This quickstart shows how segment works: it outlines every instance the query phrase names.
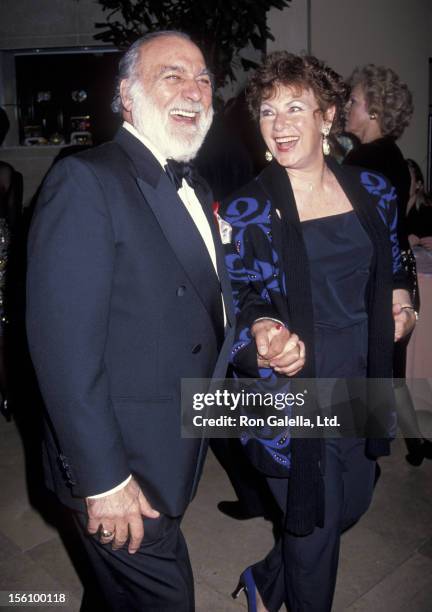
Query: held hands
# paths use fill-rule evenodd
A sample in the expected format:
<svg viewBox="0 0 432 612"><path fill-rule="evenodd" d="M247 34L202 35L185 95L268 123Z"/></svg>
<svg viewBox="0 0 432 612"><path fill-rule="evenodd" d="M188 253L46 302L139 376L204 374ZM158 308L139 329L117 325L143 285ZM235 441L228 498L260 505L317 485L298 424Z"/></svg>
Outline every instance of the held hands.
<svg viewBox="0 0 432 612"><path fill-rule="evenodd" d="M396 342L400 340L410 332L415 326L417 317L414 308L408 307L410 305L404 305L400 303L394 303L392 309L395 326L395 330L394 341Z"/></svg>
<svg viewBox="0 0 432 612"><path fill-rule="evenodd" d="M256 343L258 367L271 367L277 372L289 376L294 376L302 369L305 363L305 346L296 334L290 333L288 329L276 322L268 319L264 319L253 324L251 331Z"/></svg>
<svg viewBox="0 0 432 612"><path fill-rule="evenodd" d="M93 535L100 533L100 541L104 544L112 543L113 550L119 549L129 541L128 552L133 555L139 548L144 536L144 526L142 517L153 518L158 518L161 514L152 508L134 478L132 478L125 487L109 495L98 498L86 498L88 516L87 531Z"/></svg>

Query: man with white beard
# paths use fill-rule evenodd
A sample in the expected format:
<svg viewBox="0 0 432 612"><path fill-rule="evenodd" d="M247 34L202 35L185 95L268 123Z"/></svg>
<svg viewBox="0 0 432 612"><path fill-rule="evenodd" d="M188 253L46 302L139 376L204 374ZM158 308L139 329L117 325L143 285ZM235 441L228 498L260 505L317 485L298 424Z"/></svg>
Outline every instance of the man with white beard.
<svg viewBox="0 0 432 612"><path fill-rule="evenodd" d="M47 485L73 513L75 524L94 572L92 585L86 585L82 610L190 612L194 609L193 578L185 542L180 529L180 520L197 487L207 447L205 439L181 439L181 378L224 378L233 339L234 315L229 281L208 190L188 163L196 154L212 121L212 84L202 54L186 35L174 31L149 34L133 44L122 60L114 109L123 113L124 123L112 142L57 162L44 182L30 232L29 246L27 326L30 350L45 405L44 459ZM268 341L275 354L284 348L288 359L298 359L298 354L290 356L288 343L274 348L275 336L285 342L289 332L274 332L275 323L265 323L260 343Z"/></svg>
<svg viewBox="0 0 432 612"><path fill-rule="evenodd" d="M124 123L112 142L58 162L46 178L33 219L29 242L28 309L27 320L30 349L46 409L45 462L47 485L72 512L94 574L94 583L86 586L82 610L172 610L190 612L194 607L192 571L180 526L181 517L195 492L208 444L202 439L181 439L180 388L182 378L224 378L231 345L234 318L229 284L209 193L190 167L181 165L195 156L212 121L212 83L201 52L184 33L163 32L149 35L137 41L122 58L115 107L123 113Z"/></svg>

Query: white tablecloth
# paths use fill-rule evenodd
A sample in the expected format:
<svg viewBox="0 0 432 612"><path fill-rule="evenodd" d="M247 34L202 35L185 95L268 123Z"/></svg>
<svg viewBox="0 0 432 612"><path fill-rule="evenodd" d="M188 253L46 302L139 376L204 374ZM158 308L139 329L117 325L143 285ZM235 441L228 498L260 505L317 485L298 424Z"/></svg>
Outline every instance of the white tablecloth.
<svg viewBox="0 0 432 612"><path fill-rule="evenodd" d="M416 247L414 251L416 257L420 300L420 316L415 329L408 345L406 378L432 378L432 252L426 250L422 248Z"/></svg>

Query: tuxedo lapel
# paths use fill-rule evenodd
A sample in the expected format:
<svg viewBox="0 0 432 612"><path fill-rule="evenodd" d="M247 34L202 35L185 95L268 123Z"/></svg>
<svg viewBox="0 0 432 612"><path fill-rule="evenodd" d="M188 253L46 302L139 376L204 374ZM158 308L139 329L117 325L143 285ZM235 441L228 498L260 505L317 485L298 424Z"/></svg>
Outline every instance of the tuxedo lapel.
<svg viewBox="0 0 432 612"><path fill-rule="evenodd" d="M217 331L220 332L221 322L221 292L220 285L207 249L195 224L167 176L162 171L158 185L154 188L141 178L137 178L138 185L157 220L165 237L208 311Z"/></svg>
<svg viewBox="0 0 432 612"><path fill-rule="evenodd" d="M115 140L123 149L132 163L136 176L138 186L146 201L157 220L166 239L206 308L215 327L216 332L219 338L223 325L221 302L221 288L206 246L194 222L177 193L176 189L151 152L135 137L122 127L117 134Z"/></svg>

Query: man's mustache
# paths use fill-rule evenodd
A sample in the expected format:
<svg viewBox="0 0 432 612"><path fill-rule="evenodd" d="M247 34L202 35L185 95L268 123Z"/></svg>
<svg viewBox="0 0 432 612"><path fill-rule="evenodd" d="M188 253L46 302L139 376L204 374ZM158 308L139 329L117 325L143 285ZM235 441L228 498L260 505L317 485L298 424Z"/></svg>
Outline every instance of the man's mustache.
<svg viewBox="0 0 432 612"><path fill-rule="evenodd" d="M202 104L198 103L194 104L188 105L174 105L167 111L171 114L177 112L196 113L200 113L204 111L204 108Z"/></svg>

